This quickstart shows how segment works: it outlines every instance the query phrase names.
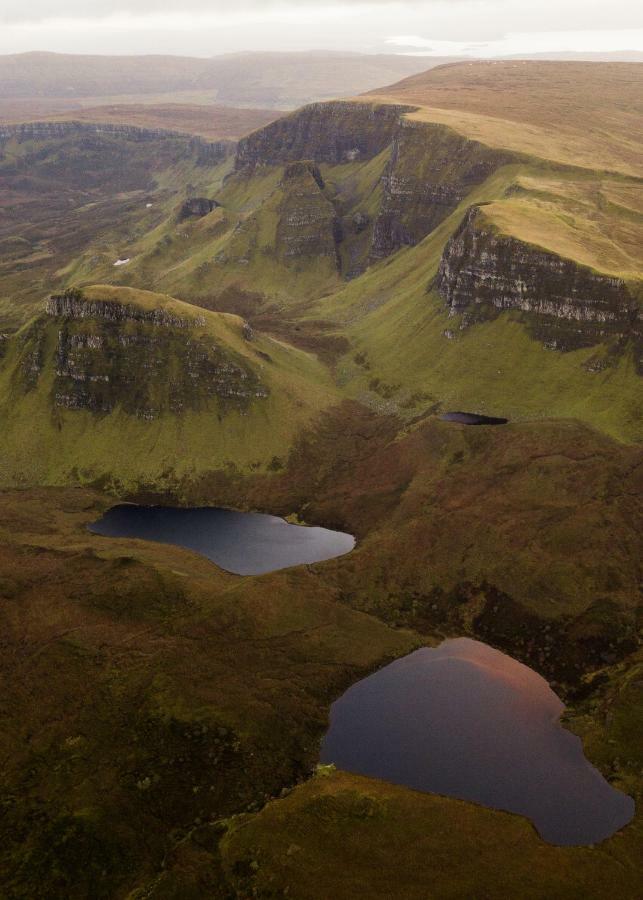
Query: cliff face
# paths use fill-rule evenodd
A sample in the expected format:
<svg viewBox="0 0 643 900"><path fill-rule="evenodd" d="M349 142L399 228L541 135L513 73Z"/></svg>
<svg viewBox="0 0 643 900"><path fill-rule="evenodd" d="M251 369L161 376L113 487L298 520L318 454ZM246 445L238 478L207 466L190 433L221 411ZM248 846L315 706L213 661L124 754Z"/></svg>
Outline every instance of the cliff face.
<svg viewBox="0 0 643 900"><path fill-rule="evenodd" d="M241 360L207 336L190 330L205 324L202 318L182 318L162 309L145 310L115 302L87 301L72 297L53 297L47 301L46 316L36 321L24 336L19 370L23 391L34 390L49 367L53 368L52 402L54 407L107 414L118 408L137 418L153 420L167 413L176 415L188 410L211 410L223 415L232 410L244 412L254 400L267 398L268 392L254 372ZM55 344L53 355L45 349Z"/></svg>
<svg viewBox="0 0 643 900"><path fill-rule="evenodd" d="M446 302L452 315L464 312L464 322L486 317L494 310L516 309L535 316L526 320L537 336L552 349L569 350L592 345L607 339L638 337L639 306L623 280L598 273L573 261L496 232L485 219L480 208L472 206L459 228L446 245L436 280L437 289Z"/></svg>
<svg viewBox="0 0 643 900"><path fill-rule="evenodd" d="M444 126L410 120L403 116L411 107L343 102L312 104L292 115L274 122L239 142L235 164L237 171L250 175L256 167L306 159L331 165L369 160L391 147L391 158L384 173L382 199L379 209L372 223L358 209L350 209L344 225L346 236L361 235L352 254L348 251L347 274L352 277L362 271L367 262L382 259L404 246L418 243L446 218L474 187L480 184L497 168L510 160L510 155L484 147L457 134Z"/></svg>
<svg viewBox="0 0 643 900"><path fill-rule="evenodd" d="M192 318L182 318L166 310L158 308L150 310L142 309L133 305L106 300L94 301L84 299L80 296L76 296L72 293L54 295L48 298L45 304L45 310L48 316L72 319L101 319L112 322L145 322L153 325L177 328L187 328L202 327L205 323L203 316L196 316Z"/></svg>
<svg viewBox="0 0 643 900"><path fill-rule="evenodd" d="M400 117L408 107L337 101L310 105L292 115L278 120L242 139L238 144L235 169L248 171L259 165L277 165L287 162L310 159L318 163L336 164L373 158L390 145Z"/></svg>
<svg viewBox="0 0 643 900"><path fill-rule="evenodd" d="M73 138L88 140L114 137L131 142L141 143L169 141L185 147L185 154L194 154L199 165L216 165L235 152L236 143L232 141L210 141L172 130L105 123L71 122L35 122L0 126L0 146L10 140L16 140L17 142L62 140Z"/></svg>
<svg viewBox="0 0 643 900"><path fill-rule="evenodd" d="M341 224L333 205L324 194L324 183L318 168L311 162L303 161L286 166L282 182L283 198L279 210L279 218L276 231L276 250L283 262L287 264L303 257L330 257L338 268L340 263L337 247L342 237Z"/></svg>
<svg viewBox="0 0 643 900"><path fill-rule="evenodd" d="M370 254L372 260L384 258L403 246L417 244L445 219L464 199L474 187L482 183L500 166L510 161L508 154L495 151L469 140L442 126L419 122L402 118L393 136L392 153L384 177L384 194L380 210L375 223Z"/></svg>

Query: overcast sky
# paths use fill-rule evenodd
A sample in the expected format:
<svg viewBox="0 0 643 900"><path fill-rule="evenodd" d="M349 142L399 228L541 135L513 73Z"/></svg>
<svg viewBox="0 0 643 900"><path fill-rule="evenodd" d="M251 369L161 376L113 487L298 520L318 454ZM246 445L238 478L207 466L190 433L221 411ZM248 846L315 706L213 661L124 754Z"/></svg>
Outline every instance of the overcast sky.
<svg viewBox="0 0 643 900"><path fill-rule="evenodd" d="M99 0L0 0L0 54L39 50L84 53L168 53L201 56L244 50L285 50L328 49L444 55L460 54L481 56L559 51L643 50L643 4L638 0L437 0L400 0L396 2L356 0L318 2L311 0Z"/></svg>

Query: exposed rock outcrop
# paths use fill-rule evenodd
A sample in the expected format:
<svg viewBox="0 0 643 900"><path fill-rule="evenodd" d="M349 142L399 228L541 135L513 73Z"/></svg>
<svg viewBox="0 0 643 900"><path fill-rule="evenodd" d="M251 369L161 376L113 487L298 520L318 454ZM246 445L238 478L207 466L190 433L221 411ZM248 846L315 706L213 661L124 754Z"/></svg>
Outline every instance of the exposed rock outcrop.
<svg viewBox="0 0 643 900"><path fill-rule="evenodd" d="M279 208L279 218L276 231L276 249L283 262L287 264L303 257L330 257L337 268L341 265L337 248L342 238L342 227L334 206L324 193L324 183L318 168L312 162L304 161L291 164L286 167L281 185L283 192L283 198Z"/></svg>
<svg viewBox="0 0 643 900"><path fill-rule="evenodd" d="M526 320L534 334L552 349L567 350L592 345L608 338L636 338L639 333L639 304L622 279L599 273L576 262L498 232L485 217L480 207L472 207L446 246L440 264L435 286L448 305L450 314L464 313L470 320L487 317L496 310L516 309L535 317Z"/></svg>
<svg viewBox="0 0 643 900"><path fill-rule="evenodd" d="M383 179L383 198L372 228L371 246L352 255L356 258L347 262L352 276L362 271L367 262L384 258L403 246L417 244L449 215L474 187L482 183L498 167L513 159L511 154L491 149L460 135L443 125L415 121L404 116L413 107L337 101L313 104L256 132L239 142L235 166L238 171L251 172L257 165L275 165L290 161L292 166L322 163L333 165L359 160L371 159L391 147L391 155ZM356 234L370 227L370 221L361 215L353 220ZM324 187L322 179L310 169L320 187ZM313 160L310 164L300 162L307 159Z"/></svg>
<svg viewBox="0 0 643 900"><path fill-rule="evenodd" d="M335 101L311 104L291 115L278 120L242 139L238 145L235 166L237 170L251 170L258 165L277 165L292 161L311 159L318 163L336 164L373 158L389 146L401 114L411 108L397 105L379 105L368 103Z"/></svg>
<svg viewBox="0 0 643 900"><path fill-rule="evenodd" d="M99 135L116 136L134 141L150 141L162 138L186 138L185 134L165 129L143 128L126 124L100 123L89 123L77 121L65 122L32 122L0 126L0 141L14 139L19 142L58 139L63 139L70 136Z"/></svg>
<svg viewBox="0 0 643 900"><path fill-rule="evenodd" d="M88 300L72 291L62 295L53 295L46 300L45 312L50 316L74 319L103 319L113 322L145 322L153 325L177 328L191 328L204 326L205 320L203 316L195 316L191 318L185 318L160 308L146 310L134 305L107 300Z"/></svg>
<svg viewBox="0 0 643 900"><path fill-rule="evenodd" d="M384 175L384 195L374 228L370 255L372 260L384 258L404 246L417 244L445 219L465 198L474 187L482 183L500 166L510 161L510 154L493 150L459 135L444 126L402 118L393 136L392 154Z"/></svg>
<svg viewBox="0 0 643 900"><path fill-rule="evenodd" d="M132 304L85 299L80 291L71 289L64 294L50 297L46 303L46 313L15 338L18 344L17 382L25 392L34 390L53 369L52 406L106 414L118 409L136 417L151 420L167 413L176 415L191 410L210 410L221 416L233 410L244 413L253 401L265 399L270 393L243 357L199 330L206 323L203 316L183 317L164 309L143 309Z"/></svg>
<svg viewBox="0 0 643 900"><path fill-rule="evenodd" d="M138 322L124 330L116 323L72 323L65 323L58 333L53 393L54 405L68 409L107 413L119 407L128 414L150 420L167 413L179 414L185 411L208 409L214 399L221 414L233 409L243 412L254 399L267 397L268 393L254 373L206 337L193 338L180 333L160 331L148 323Z"/></svg>
<svg viewBox="0 0 643 900"><path fill-rule="evenodd" d="M0 126L0 145L10 140L15 140L19 142L32 141L60 140L72 137L85 138L114 137L139 143L158 141L172 141L185 146L185 154L195 154L198 165L216 165L235 152L237 144L233 141L211 141L173 130L154 128L146 128L124 124L69 121L67 122L33 122Z"/></svg>
<svg viewBox="0 0 643 900"><path fill-rule="evenodd" d="M184 201L179 212L179 220L182 221L191 217L201 218L207 215L220 205L215 200L203 197L191 197Z"/></svg>

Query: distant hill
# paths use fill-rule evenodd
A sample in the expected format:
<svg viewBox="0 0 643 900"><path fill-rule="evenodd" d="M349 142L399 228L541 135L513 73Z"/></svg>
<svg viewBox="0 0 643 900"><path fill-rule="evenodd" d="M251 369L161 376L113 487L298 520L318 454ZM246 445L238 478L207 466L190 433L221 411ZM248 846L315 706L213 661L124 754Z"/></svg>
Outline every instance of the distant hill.
<svg viewBox="0 0 643 900"><path fill-rule="evenodd" d="M191 134L210 139L225 140L235 140L273 121L282 114L279 110L240 108L216 105L209 106L194 104L169 103L165 104L117 104L76 109L72 111L36 117L52 121L74 121L131 125L142 128L175 130L185 134ZM23 114L6 118L8 123L34 120L28 108ZM4 120L0 107L0 123Z"/></svg>
<svg viewBox="0 0 643 900"><path fill-rule="evenodd" d="M422 71L446 60L392 55L368 55L321 51L312 53L243 53L218 56L209 59L168 56L96 56L70 55L40 52L0 56L0 100L47 98L74 100L85 98L117 98L126 96L132 100L138 95L164 95L166 102L175 92L190 93L192 101L281 109L294 108L305 103L360 93Z"/></svg>

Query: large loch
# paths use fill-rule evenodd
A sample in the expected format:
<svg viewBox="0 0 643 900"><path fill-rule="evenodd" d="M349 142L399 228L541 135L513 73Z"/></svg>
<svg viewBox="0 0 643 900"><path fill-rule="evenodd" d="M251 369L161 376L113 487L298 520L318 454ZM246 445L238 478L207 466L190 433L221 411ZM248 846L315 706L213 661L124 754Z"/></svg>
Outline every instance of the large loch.
<svg viewBox="0 0 643 900"><path fill-rule="evenodd" d="M438 647L420 649L355 684L332 705L330 727L321 746L321 760L353 773L366 775L419 790L455 797L529 817L543 839L557 845L591 845L606 839L633 819L634 800L611 786L584 755L581 740L563 727L559 720L565 706L541 676L512 658L478 641L461 638L445 641Z"/></svg>
<svg viewBox="0 0 643 900"><path fill-rule="evenodd" d="M101 519L89 526L91 532L108 537L134 538L177 545L200 553L227 571L241 575L258 575L296 565L315 563L337 557L351 551L356 544L352 535L323 528L293 525L278 517L256 513L239 512L220 508L183 508L121 504L108 510Z"/></svg>

